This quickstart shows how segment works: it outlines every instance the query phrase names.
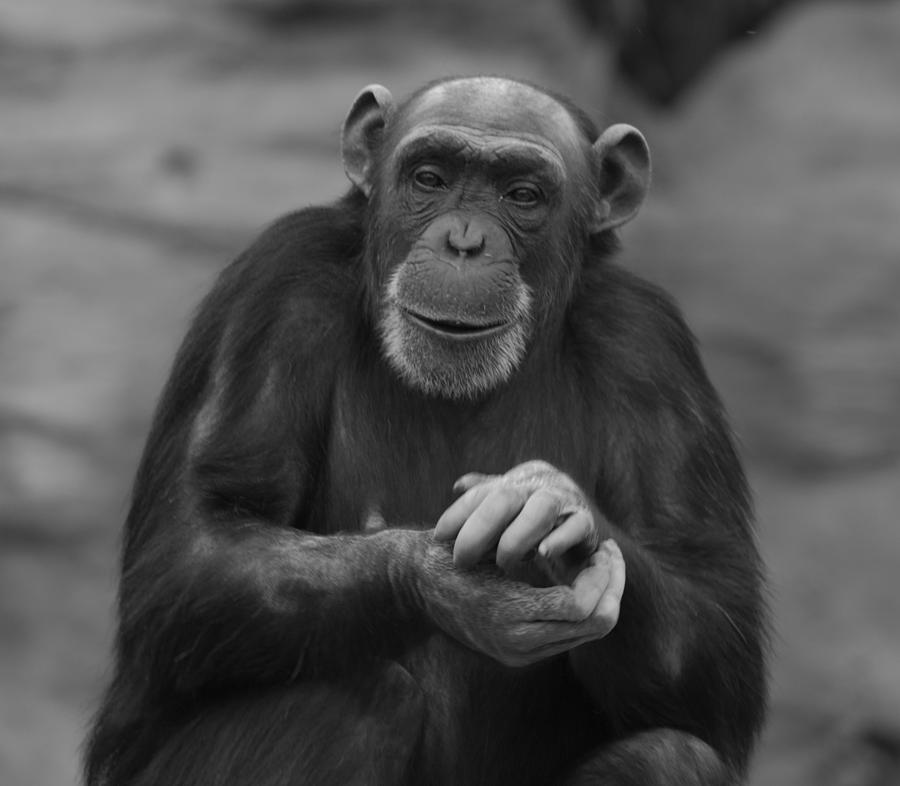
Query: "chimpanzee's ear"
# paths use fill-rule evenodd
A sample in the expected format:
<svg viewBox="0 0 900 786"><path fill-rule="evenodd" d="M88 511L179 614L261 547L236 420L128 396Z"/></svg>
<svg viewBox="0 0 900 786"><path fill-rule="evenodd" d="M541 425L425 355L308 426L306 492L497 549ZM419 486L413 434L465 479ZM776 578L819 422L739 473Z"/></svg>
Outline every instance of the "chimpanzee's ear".
<svg viewBox="0 0 900 786"><path fill-rule="evenodd" d="M394 102L390 91L381 85L373 84L363 89L355 99L344 122L342 130L342 158L347 177L368 196L371 192L372 184L371 180L376 148L386 123L394 108Z"/></svg>
<svg viewBox="0 0 900 786"><path fill-rule="evenodd" d="M649 148L643 135L634 127L623 124L616 124L607 129L593 145L592 153L600 164L599 201L594 213L590 231L597 233L620 226L634 217L641 206L648 191L651 177L651 165Z"/></svg>

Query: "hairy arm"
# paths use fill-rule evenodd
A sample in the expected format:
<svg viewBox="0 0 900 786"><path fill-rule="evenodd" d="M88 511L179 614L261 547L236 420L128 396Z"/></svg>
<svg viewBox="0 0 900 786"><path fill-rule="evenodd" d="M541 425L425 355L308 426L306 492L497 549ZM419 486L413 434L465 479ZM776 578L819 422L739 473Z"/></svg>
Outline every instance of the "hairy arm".
<svg viewBox="0 0 900 786"><path fill-rule="evenodd" d="M742 769L762 720L765 704L766 618L761 562L752 528L749 491L719 399L708 381L691 334L671 301L652 287L633 282L625 289L609 288L616 300L608 309L613 314L618 306L621 329L604 348L609 368L617 368L620 386L605 393L602 411L617 413L603 421L601 476L591 493L603 514L596 518L600 537L613 537L623 552L628 577L617 626L607 638L571 651L571 665L600 708L618 708L612 722L626 728L641 728L652 722L685 728L718 748L733 767Z"/></svg>
<svg viewBox="0 0 900 786"><path fill-rule="evenodd" d="M624 728L642 728L651 723L685 729L712 743L738 771L742 768L761 723L765 700L765 618L760 561L750 528L747 495L742 473L724 431L703 428L696 443L667 455L656 441L656 450L634 457L643 470L627 492L625 476L616 495L631 511L599 518L600 537L613 537L623 553L628 576L617 626L607 637L570 651L569 659L575 672L599 708L617 708L612 721Z"/></svg>
<svg viewBox="0 0 900 786"><path fill-rule="evenodd" d="M313 533L356 530L356 522L312 521L309 500L320 478L329 411L331 363L339 350L342 297L354 288L345 261L351 254L352 229L322 231L322 218L303 212L276 225L225 272L205 300L180 351L159 406L138 473L125 532L118 645L121 666L161 696L200 691L210 686L274 682L349 667L352 660L402 647L402 639L388 630L414 636L425 627L416 593L415 568L427 538L418 532L391 530L371 536L349 534L325 537ZM315 254L315 264L303 264L303 255ZM329 227L341 220L337 212Z"/></svg>

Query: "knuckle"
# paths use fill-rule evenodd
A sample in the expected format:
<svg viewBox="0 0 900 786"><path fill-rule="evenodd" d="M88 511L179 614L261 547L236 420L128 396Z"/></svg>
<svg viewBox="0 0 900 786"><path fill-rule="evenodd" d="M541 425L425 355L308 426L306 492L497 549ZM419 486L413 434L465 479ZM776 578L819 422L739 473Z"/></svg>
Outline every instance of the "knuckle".
<svg viewBox="0 0 900 786"><path fill-rule="evenodd" d="M596 616L614 625L618 620L620 609L620 603L617 597L607 596L602 599L597 608Z"/></svg>
<svg viewBox="0 0 900 786"><path fill-rule="evenodd" d="M573 616L575 621L580 622L590 619L592 615L596 616L599 615L599 608L595 608L586 598L580 598L576 597L573 602Z"/></svg>
<svg viewBox="0 0 900 786"><path fill-rule="evenodd" d="M589 506L583 494L576 488L571 488L564 485L559 485L554 488L567 514L572 515L584 514L592 517Z"/></svg>
<svg viewBox="0 0 900 786"><path fill-rule="evenodd" d="M521 500L524 495L523 489L514 485L504 484L501 488L505 500L511 502L516 502Z"/></svg>
<svg viewBox="0 0 900 786"><path fill-rule="evenodd" d="M522 463L513 468L512 472L515 472L523 474L531 474L539 472L555 471L555 468L546 461L539 459L533 459Z"/></svg>
<svg viewBox="0 0 900 786"><path fill-rule="evenodd" d="M502 506L512 502L516 495L516 490L507 483L498 484L490 493L488 499L491 505Z"/></svg>
<svg viewBox="0 0 900 786"><path fill-rule="evenodd" d="M484 498L481 504L489 507L501 503L506 497L506 486L501 483L493 483Z"/></svg>
<svg viewBox="0 0 900 786"><path fill-rule="evenodd" d="M543 460L533 460L521 465L524 471L530 474L537 475L544 475L557 474L558 470L551 464Z"/></svg>
<svg viewBox="0 0 900 786"><path fill-rule="evenodd" d="M541 486L534 491L530 498L537 504L547 509L554 511L558 514L561 510L563 501L561 496L556 489L550 486Z"/></svg>
<svg viewBox="0 0 900 786"><path fill-rule="evenodd" d="M544 460L531 460L518 465L506 473L504 477L513 482L522 483L547 482L543 479L557 474L558 470Z"/></svg>

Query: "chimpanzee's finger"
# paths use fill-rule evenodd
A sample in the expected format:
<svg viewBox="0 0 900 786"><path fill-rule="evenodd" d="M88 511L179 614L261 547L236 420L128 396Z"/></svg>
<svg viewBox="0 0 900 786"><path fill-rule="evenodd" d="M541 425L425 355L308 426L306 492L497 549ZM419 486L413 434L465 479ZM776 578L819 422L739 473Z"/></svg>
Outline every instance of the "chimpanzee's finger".
<svg viewBox="0 0 900 786"><path fill-rule="evenodd" d="M607 586L594 613L595 618L610 621L614 625L618 618L618 614L626 583L626 566L623 554L614 540L610 539L602 543L600 548L594 556L599 559L602 555L607 554L607 567L609 578Z"/></svg>
<svg viewBox="0 0 900 786"><path fill-rule="evenodd" d="M565 553L574 547L584 543L589 543L591 539L595 537L595 524L591 512L585 509L579 508L548 534L541 543L539 547L539 553L546 558L551 558Z"/></svg>
<svg viewBox="0 0 900 786"><path fill-rule="evenodd" d="M609 560L609 555L603 551L591 556L588 566L577 575L571 588L574 598L574 605L580 615L581 621L590 619L597 613L597 608L609 586L610 579Z"/></svg>
<svg viewBox="0 0 900 786"><path fill-rule="evenodd" d="M489 484L481 484L473 487L464 493L447 508L437 521L434 532L435 540L450 540L454 538L468 518L490 493L493 487Z"/></svg>
<svg viewBox="0 0 900 786"><path fill-rule="evenodd" d="M524 558L529 552L535 548L553 527L559 516L561 504L558 496L547 490L539 489L527 499L520 513L504 531L497 546L497 564L502 568L507 569Z"/></svg>
<svg viewBox="0 0 900 786"><path fill-rule="evenodd" d="M458 531L454 548L454 562L459 568L472 568L486 553L495 548L503 532L522 509L528 496L524 490L503 484L497 484L491 488L488 494L469 517Z"/></svg>
<svg viewBox="0 0 900 786"><path fill-rule="evenodd" d="M487 481L497 477L498 476L472 472L463 475L454 482L453 489L454 493L463 493Z"/></svg>

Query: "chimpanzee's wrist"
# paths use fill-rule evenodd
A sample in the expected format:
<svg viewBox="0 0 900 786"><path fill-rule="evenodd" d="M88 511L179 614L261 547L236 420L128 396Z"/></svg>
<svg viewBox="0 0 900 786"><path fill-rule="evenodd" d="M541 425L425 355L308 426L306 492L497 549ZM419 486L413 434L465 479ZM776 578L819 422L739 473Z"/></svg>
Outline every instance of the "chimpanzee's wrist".
<svg viewBox="0 0 900 786"><path fill-rule="evenodd" d="M428 550L433 541L431 530L390 529L371 537L384 541L386 557L386 575L397 603L400 605L403 616L413 623L425 624L428 619L426 594L427 595Z"/></svg>

